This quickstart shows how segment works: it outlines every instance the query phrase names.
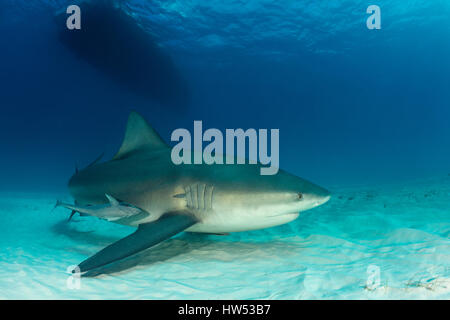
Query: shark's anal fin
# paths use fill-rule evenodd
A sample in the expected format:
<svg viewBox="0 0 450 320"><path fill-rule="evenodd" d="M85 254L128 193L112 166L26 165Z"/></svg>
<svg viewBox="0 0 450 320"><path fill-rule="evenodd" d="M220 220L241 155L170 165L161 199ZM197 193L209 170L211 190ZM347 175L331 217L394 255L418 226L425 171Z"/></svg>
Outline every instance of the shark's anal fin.
<svg viewBox="0 0 450 320"><path fill-rule="evenodd" d="M195 218L187 214L173 213L167 213L156 221L139 225L138 230L126 237L110 245L79 264L79 272L83 273L90 270L104 266L116 261L123 259L155 245L186 229L194 224L198 222Z"/></svg>

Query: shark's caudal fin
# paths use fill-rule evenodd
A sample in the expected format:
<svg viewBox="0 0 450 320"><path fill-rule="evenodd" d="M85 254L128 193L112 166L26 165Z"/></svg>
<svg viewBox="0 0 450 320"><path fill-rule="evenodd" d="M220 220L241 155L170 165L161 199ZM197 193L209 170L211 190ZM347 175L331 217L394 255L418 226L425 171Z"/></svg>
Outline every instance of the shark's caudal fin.
<svg viewBox="0 0 450 320"><path fill-rule="evenodd" d="M156 221L139 225L138 230L126 237L112 244L81 263L79 265L79 272L83 273L109 264L116 261L126 258L155 245L186 229L194 224L198 222L194 217L184 214L167 213Z"/></svg>
<svg viewBox="0 0 450 320"><path fill-rule="evenodd" d="M167 145L158 134L147 122L141 115L133 111L129 116L124 139L122 145L117 154L112 158L115 160L126 158L132 155L138 154L143 151L151 151L167 147Z"/></svg>

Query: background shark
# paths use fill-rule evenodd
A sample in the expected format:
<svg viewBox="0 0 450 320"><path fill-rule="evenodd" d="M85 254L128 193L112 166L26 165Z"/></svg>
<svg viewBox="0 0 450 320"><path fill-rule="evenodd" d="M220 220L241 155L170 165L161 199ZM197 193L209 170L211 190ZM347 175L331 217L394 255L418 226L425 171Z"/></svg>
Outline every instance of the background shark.
<svg viewBox="0 0 450 320"><path fill-rule="evenodd" d="M65 8L56 14L55 19L60 41L79 58L84 60L98 70L129 90L166 106L181 108L187 105L189 98L188 88L186 83L175 66L170 56L158 43L151 34L147 32L127 13L121 9L119 1L82 1L77 3L81 11L81 30L69 30L66 26L66 19L70 16L66 12Z"/></svg>
<svg viewBox="0 0 450 320"><path fill-rule="evenodd" d="M129 236L105 248L79 265L80 272L85 272L127 257L152 246L182 231L209 233L224 233L260 229L280 225L291 221L298 217L300 211L311 209L324 203L331 197L328 191L312 183L281 170L274 176L261 176L259 165L173 165L170 156L171 150L160 137L139 114L132 112L129 117L124 140L120 150L111 161L92 165L76 173L69 181L70 192L78 205L98 206L108 204L105 193L113 197L143 210L137 214L113 221L121 224L138 227L137 231ZM95 216L95 210L90 213Z"/></svg>

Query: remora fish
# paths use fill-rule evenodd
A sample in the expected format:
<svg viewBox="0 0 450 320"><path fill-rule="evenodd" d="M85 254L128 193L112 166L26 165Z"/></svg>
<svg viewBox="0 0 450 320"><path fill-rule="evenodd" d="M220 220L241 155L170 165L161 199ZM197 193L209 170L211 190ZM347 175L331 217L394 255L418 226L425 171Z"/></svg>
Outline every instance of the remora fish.
<svg viewBox="0 0 450 320"><path fill-rule="evenodd" d="M76 173L69 181L69 190L78 205L105 205L105 194L111 194L125 202L141 209L148 214L140 214L116 220L113 222L138 227L137 231L107 247L81 263L78 267L82 273L108 264L127 257L152 246L182 231L210 233L225 233L268 228L289 222L299 217L299 212L316 207L328 201L330 195L328 191L312 183L281 170L275 175L260 175L260 165L249 164L229 165L195 165L175 165L171 160L171 149L138 113L132 112L129 117L123 143L117 154L109 161L92 165Z"/></svg>
<svg viewBox="0 0 450 320"><path fill-rule="evenodd" d="M95 205L91 206L83 206L67 204L57 200L55 207L61 206L73 211L69 219L72 217L75 212L77 212L83 215L88 215L93 216L110 221L114 221L120 219L136 215L144 212L143 210L127 203L118 201L113 197L105 193L105 195L109 202L108 204Z"/></svg>

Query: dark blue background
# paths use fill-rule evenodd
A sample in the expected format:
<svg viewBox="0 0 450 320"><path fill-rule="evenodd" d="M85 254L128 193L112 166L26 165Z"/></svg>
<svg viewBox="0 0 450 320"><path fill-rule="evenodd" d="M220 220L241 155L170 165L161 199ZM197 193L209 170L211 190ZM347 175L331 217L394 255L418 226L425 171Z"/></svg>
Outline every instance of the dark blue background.
<svg viewBox="0 0 450 320"><path fill-rule="evenodd" d="M78 59L56 40L57 27L50 16L59 5L42 5L42 1L15 2L6 0L0 4L0 143L0 189L14 191L62 191L76 164L83 167L104 151L111 157L120 145L127 116L130 110L136 110L143 114L167 142L173 130L180 127L191 129L195 120L203 120L203 128L280 128L280 164L282 168L325 186L390 182L407 183L408 179L447 174L450 170L450 24L442 16L448 16L448 3L437 1L423 9L410 7L403 16L389 7L389 2L380 1L383 17L382 30L367 30L365 9L370 3L360 2L361 13L341 9L333 16L333 8L329 8L328 16L345 19L352 25L343 31L328 30L328 36L312 45L302 39L295 41L274 37L270 40L251 41L240 46L201 47L194 41L184 40L190 47L169 46L165 48L189 84L191 104L184 108L160 106L121 87L83 61ZM316 31L335 22L324 20L312 20L309 25L298 25L298 32L307 27ZM223 21L211 19L218 22L207 27L220 34ZM266 9L262 15L255 14L255 19L265 19ZM234 19L231 14L222 19ZM190 25L178 25L182 30ZM240 35L245 35L246 30L240 30ZM278 52L270 56L266 52Z"/></svg>

